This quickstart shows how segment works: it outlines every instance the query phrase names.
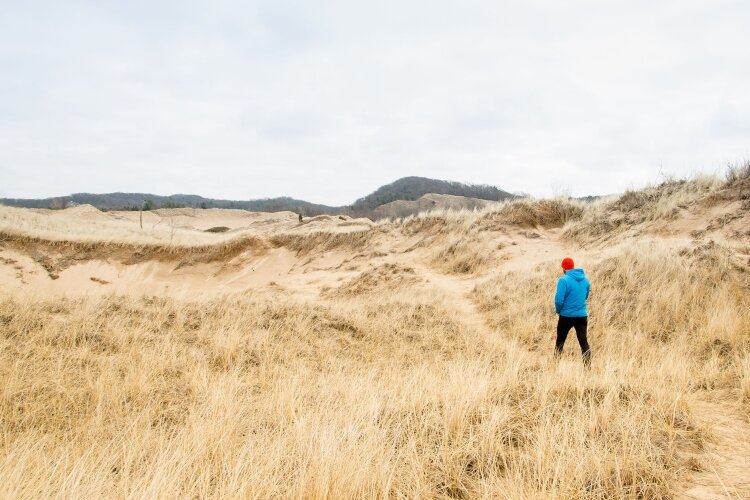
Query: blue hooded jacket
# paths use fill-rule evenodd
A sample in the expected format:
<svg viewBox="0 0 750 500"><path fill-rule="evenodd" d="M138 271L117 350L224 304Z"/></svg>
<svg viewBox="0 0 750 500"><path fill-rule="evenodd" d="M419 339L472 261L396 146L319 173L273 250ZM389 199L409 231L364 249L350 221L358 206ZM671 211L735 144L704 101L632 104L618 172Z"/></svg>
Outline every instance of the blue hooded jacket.
<svg viewBox="0 0 750 500"><path fill-rule="evenodd" d="M583 317L588 315L586 304L590 290L590 283L585 275L583 270L579 268L570 270L563 276L559 278L555 296L555 308L558 315L569 317Z"/></svg>

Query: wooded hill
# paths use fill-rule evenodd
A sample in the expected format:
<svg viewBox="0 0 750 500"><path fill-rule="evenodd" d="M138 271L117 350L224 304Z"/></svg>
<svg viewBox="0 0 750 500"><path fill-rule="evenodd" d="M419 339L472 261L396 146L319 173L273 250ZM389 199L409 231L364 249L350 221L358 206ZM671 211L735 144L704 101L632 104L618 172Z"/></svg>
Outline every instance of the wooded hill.
<svg viewBox="0 0 750 500"><path fill-rule="evenodd" d="M147 193L124 193L120 192L101 194L79 193L66 196L40 199L24 199L6 198L0 199L0 203L10 206L33 208L45 208L60 209L77 204L89 204L101 210L130 210L189 207L196 208L229 208L265 212L292 211L308 217L323 214L344 214L360 216L368 216L377 207L398 200L413 201L428 193L455 195L493 201L498 201L515 197L514 195L493 186L477 185L419 177L404 177L392 183L382 186L372 193L355 201L351 206L329 206L286 197L249 200L227 200L207 198L198 195L180 194L164 196Z"/></svg>
<svg viewBox="0 0 750 500"><path fill-rule="evenodd" d="M515 197L510 193L489 185L473 185L456 182L439 180L421 177L404 177L392 183L382 186L372 193L355 201L351 207L354 212L364 214L384 204L399 200L412 201L419 199L423 195L432 193L466 197L492 201L500 201Z"/></svg>

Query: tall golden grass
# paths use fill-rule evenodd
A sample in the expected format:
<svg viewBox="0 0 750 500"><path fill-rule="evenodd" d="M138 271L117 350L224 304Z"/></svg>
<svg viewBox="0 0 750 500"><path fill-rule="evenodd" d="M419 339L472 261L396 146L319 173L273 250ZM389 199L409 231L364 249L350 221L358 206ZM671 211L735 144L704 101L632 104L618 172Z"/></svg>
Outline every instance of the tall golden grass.
<svg viewBox="0 0 750 500"><path fill-rule="evenodd" d="M587 372L574 353L556 365L551 358L553 319L549 294L556 275L551 264L528 277L510 273L478 287L473 296L488 322L509 344L500 344L467 326L447 297L438 293L406 291L301 304L289 299L227 297L199 303L160 298L57 299L34 302L9 297L0 301L0 357L2 448L0 459L1 497L272 496L324 498L411 496L451 498L492 497L669 498L690 470L702 468L701 450L709 436L696 422L689 403L692 397L748 398L750 306L742 282L719 249L707 249L707 255L683 256L654 248L631 249L591 267L593 286L591 340L594 364Z"/></svg>
<svg viewBox="0 0 750 500"><path fill-rule="evenodd" d="M668 220L675 220L681 211L691 209L700 213L720 202L746 200L750 198L750 161L729 168L724 179L714 176L701 176L688 180L669 179L656 186L652 186L639 190L628 190L622 195L601 200L592 204L584 210L579 218L570 219L564 229L564 235L569 239L582 243L598 240L611 241L626 230L643 223Z"/></svg>

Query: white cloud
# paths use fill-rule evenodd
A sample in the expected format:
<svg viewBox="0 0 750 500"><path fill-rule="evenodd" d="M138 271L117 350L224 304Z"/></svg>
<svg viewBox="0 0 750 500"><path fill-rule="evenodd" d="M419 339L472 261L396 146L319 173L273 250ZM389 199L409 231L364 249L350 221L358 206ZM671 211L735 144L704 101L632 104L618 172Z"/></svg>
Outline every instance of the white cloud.
<svg viewBox="0 0 750 500"><path fill-rule="evenodd" d="M658 180L659 172L680 175L719 169L728 162L750 156L750 46L744 42L750 9L744 2L694 1L650 2L393 2L364 3L319 1L293 2L32 2L4 7L0 22L0 196L39 197L82 191L147 191L165 194L180 192L236 199L289 195L323 203L344 204L399 176L418 175L481 183L542 195L565 189L576 195L614 192Z"/></svg>

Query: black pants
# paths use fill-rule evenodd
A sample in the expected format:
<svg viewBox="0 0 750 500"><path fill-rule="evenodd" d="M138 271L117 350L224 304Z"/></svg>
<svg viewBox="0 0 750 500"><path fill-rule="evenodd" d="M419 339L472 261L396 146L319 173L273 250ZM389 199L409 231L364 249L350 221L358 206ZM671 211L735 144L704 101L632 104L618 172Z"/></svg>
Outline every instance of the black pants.
<svg viewBox="0 0 750 500"><path fill-rule="evenodd" d="M571 327L575 328L577 338L580 345L583 356L584 363L589 366L591 358L591 353L587 338L587 317L573 317L559 316L557 328L557 336L555 348L555 355L561 354L566 339Z"/></svg>

